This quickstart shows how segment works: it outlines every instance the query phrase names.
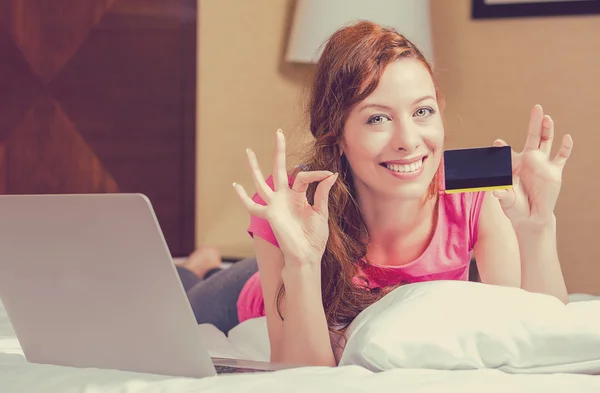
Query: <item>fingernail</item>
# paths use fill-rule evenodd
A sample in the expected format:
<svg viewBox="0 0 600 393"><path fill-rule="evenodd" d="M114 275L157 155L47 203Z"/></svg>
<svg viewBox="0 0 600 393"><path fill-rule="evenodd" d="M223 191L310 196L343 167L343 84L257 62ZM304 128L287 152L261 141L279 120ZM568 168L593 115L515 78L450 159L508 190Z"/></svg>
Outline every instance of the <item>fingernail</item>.
<svg viewBox="0 0 600 393"><path fill-rule="evenodd" d="M249 148L247 148L246 151L246 153L250 154L251 152L252 154L252 150Z"/></svg>
<svg viewBox="0 0 600 393"><path fill-rule="evenodd" d="M277 131L277 133L282 134L283 134L282 129L279 128Z"/></svg>
<svg viewBox="0 0 600 393"><path fill-rule="evenodd" d="M238 185L237 184L236 182L233 182L232 185L234 188Z"/></svg>

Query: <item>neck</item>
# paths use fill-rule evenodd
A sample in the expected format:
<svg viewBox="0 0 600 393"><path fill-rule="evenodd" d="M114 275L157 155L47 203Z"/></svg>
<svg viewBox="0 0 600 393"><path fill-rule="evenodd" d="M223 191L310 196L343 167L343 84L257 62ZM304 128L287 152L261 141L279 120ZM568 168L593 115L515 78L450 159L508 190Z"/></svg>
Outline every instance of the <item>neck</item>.
<svg viewBox="0 0 600 393"><path fill-rule="evenodd" d="M402 264L417 256L421 251L422 246L427 243L433 233L436 220L434 214L437 203L437 198L424 198L406 201L395 198L388 198L365 193L359 193L358 198L362 216L368 230L369 238L368 253L376 264Z"/></svg>
<svg viewBox="0 0 600 393"><path fill-rule="evenodd" d="M422 222L430 217L435 206L435 199L422 199L410 201L399 201L396 199L372 198L364 198L359 198L359 202L363 218L368 229L371 241L386 235L396 236L405 234L412 231L415 227L419 227Z"/></svg>

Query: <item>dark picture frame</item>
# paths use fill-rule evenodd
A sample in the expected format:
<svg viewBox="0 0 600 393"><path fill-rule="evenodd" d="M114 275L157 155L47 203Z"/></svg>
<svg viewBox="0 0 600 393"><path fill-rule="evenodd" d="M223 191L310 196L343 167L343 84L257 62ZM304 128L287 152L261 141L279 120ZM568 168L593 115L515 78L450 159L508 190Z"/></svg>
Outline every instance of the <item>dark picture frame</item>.
<svg viewBox="0 0 600 393"><path fill-rule="evenodd" d="M488 0L472 0L471 15L472 19L493 19L506 18L564 16L600 14L600 0L577 0L555 1L525 0L517 0L504 2L496 4L492 1Z"/></svg>

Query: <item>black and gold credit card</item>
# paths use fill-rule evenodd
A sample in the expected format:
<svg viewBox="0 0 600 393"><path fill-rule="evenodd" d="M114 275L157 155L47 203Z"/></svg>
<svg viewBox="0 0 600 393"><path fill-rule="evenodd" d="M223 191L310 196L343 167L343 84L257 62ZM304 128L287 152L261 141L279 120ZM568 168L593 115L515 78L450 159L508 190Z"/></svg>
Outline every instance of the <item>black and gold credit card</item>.
<svg viewBox="0 0 600 393"><path fill-rule="evenodd" d="M509 145L502 147L492 147L446 150L444 153L444 166L445 188L445 193L456 193L508 189L513 186L511 149Z"/></svg>

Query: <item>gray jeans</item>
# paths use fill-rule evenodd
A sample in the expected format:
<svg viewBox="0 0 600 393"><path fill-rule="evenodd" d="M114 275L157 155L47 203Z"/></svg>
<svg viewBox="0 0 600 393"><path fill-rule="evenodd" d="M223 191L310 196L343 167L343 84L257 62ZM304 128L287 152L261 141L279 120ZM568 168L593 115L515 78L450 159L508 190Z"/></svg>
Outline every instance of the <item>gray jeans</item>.
<svg viewBox="0 0 600 393"><path fill-rule="evenodd" d="M198 324L208 323L214 325L225 334L239 323L237 311L237 301L242 288L251 276L258 271L256 258L249 258L234 263L228 268L210 272L203 280L190 271L177 265L177 271L186 292Z"/></svg>

